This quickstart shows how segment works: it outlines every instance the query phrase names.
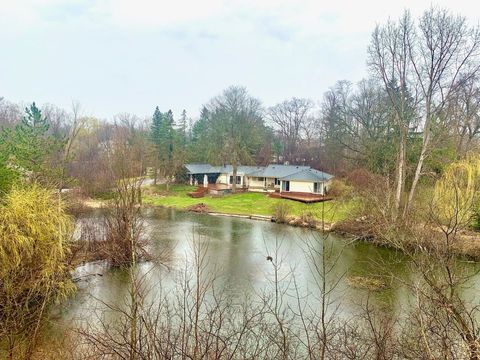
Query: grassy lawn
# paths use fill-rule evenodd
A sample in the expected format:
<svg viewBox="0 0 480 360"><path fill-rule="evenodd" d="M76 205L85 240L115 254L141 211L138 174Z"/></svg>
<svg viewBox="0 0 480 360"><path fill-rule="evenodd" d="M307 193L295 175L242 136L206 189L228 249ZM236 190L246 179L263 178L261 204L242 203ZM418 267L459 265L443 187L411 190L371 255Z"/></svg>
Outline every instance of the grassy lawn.
<svg viewBox="0 0 480 360"><path fill-rule="evenodd" d="M169 207L182 210L199 203L206 204L211 211L215 212L231 214L256 215L273 215L275 206L280 203L287 203L290 209L290 215L300 216L306 212L312 213L317 219L321 218L322 210L324 206L325 222L334 222L348 218L355 206L355 201L351 200L347 202L331 201L320 203L306 204L291 200L270 198L267 194L250 192L216 197L206 196L202 198L192 198L187 195L187 192L192 191L197 187L185 185L172 185L167 193L165 186L152 186L145 189L144 194L144 204Z"/></svg>

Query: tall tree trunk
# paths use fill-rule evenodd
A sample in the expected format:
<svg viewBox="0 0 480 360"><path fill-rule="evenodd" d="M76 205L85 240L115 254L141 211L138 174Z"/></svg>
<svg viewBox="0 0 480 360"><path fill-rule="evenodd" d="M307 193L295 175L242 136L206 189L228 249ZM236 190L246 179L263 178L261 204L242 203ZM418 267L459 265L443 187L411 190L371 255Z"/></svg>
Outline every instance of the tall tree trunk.
<svg viewBox="0 0 480 360"><path fill-rule="evenodd" d="M395 202L395 209L398 214L399 208L400 210L401 199L404 188L405 180L405 173L406 151L406 135L405 131L404 126L401 125L399 131L400 129L400 134L399 149L397 161L396 181Z"/></svg>
<svg viewBox="0 0 480 360"><path fill-rule="evenodd" d="M418 182L420 178L423 167L424 162L427 157L428 147L429 147L431 134L430 128L431 118L430 104L431 103L427 102L427 113L424 131L422 147L419 159L416 168L414 178L412 184L407 201L405 205L403 213L403 217L406 216L412 204Z"/></svg>
<svg viewBox="0 0 480 360"><path fill-rule="evenodd" d="M232 165L233 166L233 170L232 175L233 175L232 184L232 193L235 193L236 191L236 184L237 170L237 166L238 168L236 161L234 161Z"/></svg>
<svg viewBox="0 0 480 360"><path fill-rule="evenodd" d="M427 140L425 142L424 140L424 145L422 148L421 152L417 165L414 177L407 201L404 208L403 216L404 218L407 214L410 208L413 201L413 200L418 182L420 178L422 169L423 168L423 164L427 156L427 147L429 140L429 136L427 136Z"/></svg>

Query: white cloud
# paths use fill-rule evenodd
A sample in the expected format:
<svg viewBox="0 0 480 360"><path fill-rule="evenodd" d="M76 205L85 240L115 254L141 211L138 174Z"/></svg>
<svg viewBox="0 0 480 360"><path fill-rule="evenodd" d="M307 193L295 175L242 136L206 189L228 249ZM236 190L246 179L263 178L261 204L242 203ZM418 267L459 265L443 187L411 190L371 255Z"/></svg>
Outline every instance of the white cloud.
<svg viewBox="0 0 480 360"><path fill-rule="evenodd" d="M110 21L119 26L124 26L142 28L154 28L186 24L190 22L216 16L225 10L225 3L220 0L205 0L199 1L177 0L173 1L143 0L132 1L130 0L107 0L105 1L97 1L96 5L92 7L92 10L104 16L106 20Z"/></svg>
<svg viewBox="0 0 480 360"><path fill-rule="evenodd" d="M277 26L295 30L298 35L305 37L324 34L338 36L359 33L370 32L376 23L383 22L389 17L396 18L408 7L416 17L432 4L448 8L468 16L475 22L479 22L480 5L470 0L439 0L432 2L428 0L411 0L399 1L369 0L363 1L341 0L330 1L318 0L138 0L0 0L0 27L7 27L12 30L38 26L53 21L68 23L73 17L83 19L83 26L102 25L146 31L165 28L188 28L200 31L205 29L219 33L228 33L262 29L263 23L267 21Z"/></svg>

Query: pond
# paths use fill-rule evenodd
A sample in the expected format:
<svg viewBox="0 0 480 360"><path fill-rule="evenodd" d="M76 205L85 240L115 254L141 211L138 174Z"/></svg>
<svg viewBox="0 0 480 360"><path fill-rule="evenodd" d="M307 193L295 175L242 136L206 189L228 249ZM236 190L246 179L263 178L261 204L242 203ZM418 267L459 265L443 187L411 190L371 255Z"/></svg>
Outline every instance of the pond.
<svg viewBox="0 0 480 360"><path fill-rule="evenodd" d="M186 263L193 264L195 244L202 244L201 251L204 255L203 268L205 276L214 280L215 287L232 300L239 301L247 297L254 298L274 294L275 278L286 303L299 296L303 298L310 297L312 302L318 301L320 292L318 283L323 261L335 265L325 267L332 270L326 275L328 287L332 288L331 301L339 306L337 312L341 317L355 314L363 300L368 296L370 300L393 312L398 312L408 304L408 293L402 283L416 278L416 272L402 252L376 246L365 242L354 242L334 234L323 235L317 231L264 221L183 212L162 208L154 208L144 210L143 217L146 237L150 244L150 250L160 264L155 266L152 262L143 262L138 267L138 272L145 277L146 286L153 295L159 288L174 295L175 288L186 268ZM78 319L89 321L93 318L92 309L97 309L100 304L124 304L129 288L129 274L127 270L109 270L102 262L83 265L77 268L75 276L98 274L103 276L86 276L78 283L79 291L67 304L63 316L66 320ZM475 296L479 289L480 282L476 276L465 288L465 296ZM101 212L94 211L80 220L100 222ZM464 267L475 268L477 264L461 263ZM367 278L367 286L361 284Z"/></svg>

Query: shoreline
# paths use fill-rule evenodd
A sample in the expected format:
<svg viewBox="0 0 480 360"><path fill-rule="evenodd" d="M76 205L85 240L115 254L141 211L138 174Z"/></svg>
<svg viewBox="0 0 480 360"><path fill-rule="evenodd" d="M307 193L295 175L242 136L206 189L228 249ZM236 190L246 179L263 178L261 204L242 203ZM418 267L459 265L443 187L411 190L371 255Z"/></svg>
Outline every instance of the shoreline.
<svg viewBox="0 0 480 360"><path fill-rule="evenodd" d="M220 216L245 219L249 220L264 221L296 227L337 234L354 242L358 241L365 242L380 247L386 247L391 249L402 250L398 248L385 243L371 235L365 233L365 229L359 229L359 231L346 231L341 226L337 228L335 223L330 223L324 222L322 227L321 221L315 220L311 222L306 222L299 217L295 216L291 216L285 221L277 222L273 215L246 214L230 213L226 213L215 211L196 211L191 209L160 205L147 204L142 206L148 208L156 208L171 209L183 212L201 214L205 214L211 216ZM469 245L457 247L454 251L457 256L464 257L476 262L480 262L480 236L475 236L479 243L478 246L472 246L471 241ZM105 205L105 201L90 199L82 203L86 208L93 209L101 208ZM461 235L462 241L472 240L472 234Z"/></svg>
<svg viewBox="0 0 480 360"><path fill-rule="evenodd" d="M291 216L289 220L282 222L277 222L273 216L250 214L251 215L215 212L207 211L197 211L160 205L145 205L152 208L157 208L172 209L178 211L216 216L220 216L249 219L247 220L267 221L294 227L299 227L319 231L336 234L353 242L364 242L379 247L388 248L394 250L402 250L398 248L382 241L363 229L356 231L346 231L342 226L336 227L336 223L330 223L324 222L323 227L320 221L315 221L315 224L303 222L299 217ZM480 262L480 243L478 247L459 247L453 250L456 256L463 257L475 262ZM472 238L471 234L460 235L460 239L464 241ZM480 234L476 237L480 241Z"/></svg>
<svg viewBox="0 0 480 360"><path fill-rule="evenodd" d="M146 204L142 204L143 207L150 208L157 208L172 209L177 211L201 214L207 214L213 216L220 216L238 218L242 218L252 220L272 222L279 224L283 224L295 227L300 227L326 231L327 232L334 232L333 228L335 224L334 222L324 222L322 227L322 221L313 220L315 222L307 223L297 216L289 216L285 221L277 222L274 215L228 213L215 211L197 211L186 208L180 208L172 206ZM82 205L86 208L91 209L100 209L106 205L107 201L95 199L87 199L82 201Z"/></svg>
<svg viewBox="0 0 480 360"><path fill-rule="evenodd" d="M241 218L251 220L264 221L296 227L309 228L313 230L323 230L327 232L334 232L333 227L335 223L330 223L324 222L322 227L321 222L315 221L315 224L302 221L300 217L290 216L288 220L280 222L276 221L275 217L272 215L246 214L230 213L219 212L213 211L197 211L189 209L184 209L173 207L161 205L152 205L144 205L142 206L153 208L157 208L172 209L176 211L199 214L204 214L212 216L220 216L237 218Z"/></svg>

